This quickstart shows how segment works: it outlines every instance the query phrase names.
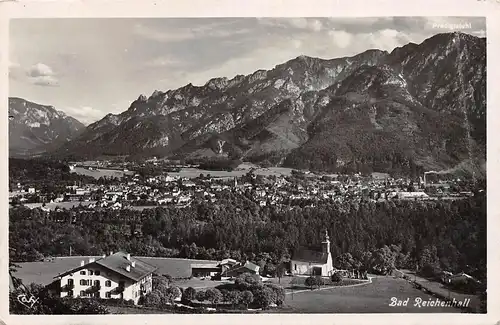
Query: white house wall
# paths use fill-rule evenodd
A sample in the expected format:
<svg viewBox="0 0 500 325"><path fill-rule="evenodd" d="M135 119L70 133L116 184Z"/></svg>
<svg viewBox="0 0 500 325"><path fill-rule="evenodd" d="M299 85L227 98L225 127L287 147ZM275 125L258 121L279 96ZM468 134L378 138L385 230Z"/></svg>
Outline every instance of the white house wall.
<svg viewBox="0 0 500 325"><path fill-rule="evenodd" d="M313 268L317 267L322 269L322 276L327 276L332 274L333 270L333 263L331 255L327 258L327 262L325 264L309 263L310 262L297 261L291 260L291 273L298 275L313 275Z"/></svg>
<svg viewBox="0 0 500 325"><path fill-rule="evenodd" d="M314 267L319 267L323 269L324 265L322 264L314 264L307 262L297 261L293 261L292 259L291 264L291 270L292 274L303 275L311 275Z"/></svg>
<svg viewBox="0 0 500 325"><path fill-rule="evenodd" d="M73 294L74 297L79 297L82 290L85 291L94 285L94 280L99 280L101 288L99 291L100 295L100 298L107 299L106 293L114 290L119 287L119 282L124 281L123 299L128 300L132 299L136 303L138 302L140 295L140 288L141 284L145 284L146 287L149 288L148 292L151 291L152 285L152 276L150 275L137 282L125 278L116 273L106 269L98 265L93 265L88 268L82 269L72 274L69 274L61 278L61 288L67 285L69 279L73 279L74 283ZM81 285L79 280L91 280L91 285ZM110 298L121 298L121 294L112 294ZM68 295L68 291L61 291L61 297L64 297ZM107 287L106 283L107 279L111 281L111 286ZM94 271L94 275L89 275L89 270ZM100 270L100 275L95 275L96 270ZM80 274L81 271L85 271L85 275Z"/></svg>

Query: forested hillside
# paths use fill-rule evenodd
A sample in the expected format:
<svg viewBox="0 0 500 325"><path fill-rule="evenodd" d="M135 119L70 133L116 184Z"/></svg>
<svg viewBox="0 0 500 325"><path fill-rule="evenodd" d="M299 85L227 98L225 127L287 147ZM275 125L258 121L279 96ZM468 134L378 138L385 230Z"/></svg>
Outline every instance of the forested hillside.
<svg viewBox="0 0 500 325"><path fill-rule="evenodd" d="M140 212L131 210L109 211L86 211L81 208L75 210L46 213L39 209L31 210L21 207L10 209L10 247L14 248L10 257L12 261L33 261L49 256L67 256L71 245L74 255L99 255L110 251L125 250L134 255L215 259L230 257L237 259L247 258L259 264L271 274L277 263L287 260L295 248L306 246L319 249L324 229L328 229L332 242L332 253L337 264L380 268L426 266L458 272L464 270L484 279L486 272L486 196L479 194L469 200L425 202L408 201L321 203L313 208L292 208L260 207L243 195L231 193L219 194L217 204L197 203L186 209L160 208Z"/></svg>

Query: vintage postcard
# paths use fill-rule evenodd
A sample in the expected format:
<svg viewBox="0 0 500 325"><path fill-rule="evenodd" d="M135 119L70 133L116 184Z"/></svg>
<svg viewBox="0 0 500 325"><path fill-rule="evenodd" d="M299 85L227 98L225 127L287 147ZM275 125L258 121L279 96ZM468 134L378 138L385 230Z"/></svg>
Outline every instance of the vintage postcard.
<svg viewBox="0 0 500 325"><path fill-rule="evenodd" d="M2 276L5 280L1 320L7 324L44 323L124 323L123 317L139 323L204 322L205 316L251 322L258 316L274 322L338 321L362 322L365 318L386 323L393 313L413 323L495 323L495 278L494 228L498 218L491 176L498 158L486 156L496 147L494 119L493 89L498 33L491 14L500 10L500 1L464 1L462 9L437 4L435 9L384 2L371 14L342 3L318 2L318 6L255 3L239 7L233 2L208 5L190 1L178 6L161 4L100 5L72 3L8 4L3 19L2 65L5 69L5 169L5 207Z"/></svg>

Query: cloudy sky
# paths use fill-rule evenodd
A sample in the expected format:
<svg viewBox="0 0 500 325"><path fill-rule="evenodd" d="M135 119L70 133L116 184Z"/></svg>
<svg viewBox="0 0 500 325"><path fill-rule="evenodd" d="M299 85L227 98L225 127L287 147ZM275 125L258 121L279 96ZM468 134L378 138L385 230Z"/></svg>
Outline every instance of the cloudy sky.
<svg viewBox="0 0 500 325"><path fill-rule="evenodd" d="M481 18L399 17L395 18L217 18L193 18L189 19L169 18L157 18L139 19L132 18L30 19L13 19L10 23L9 67L10 75L9 95L20 97L42 104L52 105L87 124L95 121L110 113L121 113L141 94L150 95L155 90L175 89L191 82L195 85L203 85L212 77L233 77L237 74L248 74L260 69L271 69L276 65L301 55L325 58L331 58L354 55L370 48L376 48L390 51L409 42L419 43L434 34L456 30L483 37L486 29L485 20Z"/></svg>

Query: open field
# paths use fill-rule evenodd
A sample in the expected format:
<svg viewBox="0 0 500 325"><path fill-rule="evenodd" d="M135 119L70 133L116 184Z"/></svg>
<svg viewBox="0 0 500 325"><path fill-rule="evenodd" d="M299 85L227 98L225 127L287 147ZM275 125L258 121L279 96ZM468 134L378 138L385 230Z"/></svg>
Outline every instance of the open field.
<svg viewBox="0 0 500 325"><path fill-rule="evenodd" d="M114 177L121 178L125 175L133 175L135 171L122 172L124 171L116 170L110 170L104 169L94 170L90 170L80 167L76 167L70 172L93 177L97 179L101 177Z"/></svg>
<svg viewBox="0 0 500 325"><path fill-rule="evenodd" d="M69 209L80 205L81 204L83 206L87 206L93 203L96 203L96 201L85 201L83 202L66 202L50 203L46 203L44 207L53 211L57 207ZM42 207L43 203L28 203L23 205L31 209Z"/></svg>
<svg viewBox="0 0 500 325"><path fill-rule="evenodd" d="M430 298L434 300L435 298L420 291L412 287L406 280L389 277L374 277L371 284L352 287L335 287L330 289L309 291L293 294L287 294L284 308L280 311L275 312L296 313L461 313L460 309L449 307L424 307L420 308L413 305L416 297L426 301ZM408 306L394 307L389 306L392 296L402 300L409 298Z"/></svg>
<svg viewBox="0 0 500 325"><path fill-rule="evenodd" d="M200 174L209 175L215 178L225 178L240 177L244 175L249 172L250 168L239 167L232 171L217 171L205 170L197 168L183 168L178 172L169 172L168 175L176 177L189 178L197 178ZM271 167L269 168L256 168L253 172L257 175L269 176L272 175L279 176L284 175L286 176L291 174L292 169L288 168L276 167Z"/></svg>
<svg viewBox="0 0 500 325"><path fill-rule="evenodd" d="M57 275L71 269L80 266L81 260L89 261L87 260L93 256L77 256L73 257L64 257L56 258L52 261L42 262L35 262L15 263L20 266L13 275L22 280L24 284L34 283L46 285L51 283ZM94 256L94 258L99 258L99 256Z"/></svg>
<svg viewBox="0 0 500 325"><path fill-rule="evenodd" d="M280 279L276 278L271 278L265 282L268 283L272 283L280 285L286 290L287 294L289 294L293 291L301 290L299 291L307 290L311 289L305 285L305 281L308 276L285 276ZM344 279L341 284L332 284L330 279L327 277L323 277L325 281L325 285L321 287L345 286L356 285L368 283L368 280L352 279Z"/></svg>
<svg viewBox="0 0 500 325"><path fill-rule="evenodd" d="M202 174L206 175L208 174L215 178L225 178L240 177L246 174L252 166L250 165L243 164L233 171L219 171L205 170L197 168L183 168L178 172L170 172L167 174L174 177L189 178L195 178ZM124 172L119 170L109 170L105 169L93 170L89 170L81 167L77 167L70 172L93 177L97 179L104 176L107 177L116 177L120 178L126 175L134 175L133 171ZM280 167L260 168L256 167L254 173L258 175L268 176L272 175L279 176L284 175L286 176L291 174L292 169Z"/></svg>
<svg viewBox="0 0 500 325"><path fill-rule="evenodd" d="M25 284L36 283L46 285L52 282L57 275L71 269L79 266L82 260L88 261L89 256L75 256L73 257L62 257L56 258L52 261L44 262L35 262L17 263L20 267L14 275L16 277L21 279ZM191 263L202 264L211 264L215 261L199 260L193 260L174 258L136 257L139 259L154 266L158 267L157 274L168 274L175 278L186 278L191 276ZM221 283L207 280L198 280L199 282L192 282L184 286L194 286L203 287L211 284L216 285ZM179 286L183 286L182 280L179 280ZM93 258L100 258L100 256L96 256Z"/></svg>

